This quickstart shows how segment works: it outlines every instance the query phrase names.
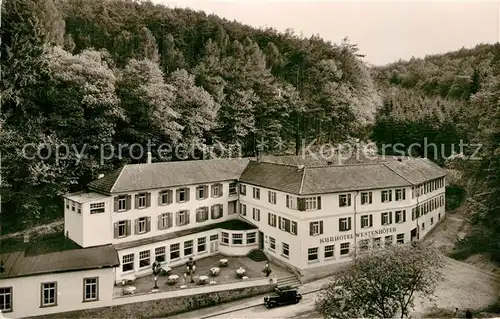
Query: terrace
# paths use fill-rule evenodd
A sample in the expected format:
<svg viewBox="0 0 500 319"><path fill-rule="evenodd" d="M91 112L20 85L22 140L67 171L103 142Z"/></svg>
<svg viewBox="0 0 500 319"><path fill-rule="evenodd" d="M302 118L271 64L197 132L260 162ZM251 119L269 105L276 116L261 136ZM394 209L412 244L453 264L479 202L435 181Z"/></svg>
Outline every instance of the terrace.
<svg viewBox="0 0 500 319"><path fill-rule="evenodd" d="M250 286L252 280L265 278L263 270L267 261L258 262L254 261L247 257L229 257L221 255L216 255L205 258L196 261L196 270L193 276L195 283L191 283L189 275L184 280L184 274L186 270L186 266L184 265L173 268L168 275L162 275L158 276L158 292L162 292L206 286L219 285L247 281ZM135 288L131 295L143 294L152 292L154 285L154 278L152 274L135 279L135 281L124 286L120 284L114 287L114 298L130 296L123 291L129 287ZM269 264L272 272L269 278L277 278L291 276L290 272L273 264ZM218 276L212 276L209 269L216 267L220 269ZM171 275L178 276L178 280L174 283L167 283L168 279ZM241 268L245 269L245 274L243 278L239 277L236 270ZM205 284L197 282L200 276L206 276L208 278ZM227 259L227 267L220 267L220 259Z"/></svg>

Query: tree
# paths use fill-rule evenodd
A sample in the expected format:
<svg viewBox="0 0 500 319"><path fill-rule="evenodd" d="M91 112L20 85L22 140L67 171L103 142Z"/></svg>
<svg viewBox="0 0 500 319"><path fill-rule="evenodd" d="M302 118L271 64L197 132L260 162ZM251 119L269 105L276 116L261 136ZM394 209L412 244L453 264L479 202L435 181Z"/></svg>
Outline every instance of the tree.
<svg viewBox="0 0 500 319"><path fill-rule="evenodd" d="M420 242L411 244L399 245L362 252L355 256L353 264L348 268L340 272L333 281L325 285L323 291L316 301L315 308L324 318L391 318L398 314L403 318L408 315L413 308L415 297L431 298L438 283L442 278L441 269L443 265L441 254L433 247Z"/></svg>

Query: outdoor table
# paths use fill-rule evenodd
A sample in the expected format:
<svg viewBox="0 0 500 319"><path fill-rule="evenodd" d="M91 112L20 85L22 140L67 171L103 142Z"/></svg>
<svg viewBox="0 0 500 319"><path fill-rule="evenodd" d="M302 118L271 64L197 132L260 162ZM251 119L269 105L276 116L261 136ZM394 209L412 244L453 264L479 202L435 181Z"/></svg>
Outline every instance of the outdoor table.
<svg viewBox="0 0 500 319"><path fill-rule="evenodd" d="M167 266L163 266L165 267L162 267L163 272L167 275L170 275L170 272L173 270L169 267Z"/></svg>
<svg viewBox="0 0 500 319"><path fill-rule="evenodd" d="M176 283L178 281L179 277L178 275L170 275L167 280L167 283L172 284Z"/></svg>
<svg viewBox="0 0 500 319"><path fill-rule="evenodd" d="M200 276L199 277L199 284L206 284L208 281L209 277L204 275Z"/></svg>
<svg viewBox="0 0 500 319"><path fill-rule="evenodd" d="M216 267L212 267L211 269L210 267L210 274L215 277L216 276L218 276L220 272L220 268Z"/></svg>
<svg viewBox="0 0 500 319"><path fill-rule="evenodd" d="M241 278L242 277L244 276L246 272L245 269L244 269L240 267L240 268L236 270L237 275Z"/></svg>
<svg viewBox="0 0 500 319"><path fill-rule="evenodd" d="M123 291L125 295L132 294L135 292L136 288L137 287L132 286L128 286L123 288Z"/></svg>
<svg viewBox="0 0 500 319"><path fill-rule="evenodd" d="M220 259L220 266L223 267L227 267L228 265L228 260L226 259Z"/></svg>

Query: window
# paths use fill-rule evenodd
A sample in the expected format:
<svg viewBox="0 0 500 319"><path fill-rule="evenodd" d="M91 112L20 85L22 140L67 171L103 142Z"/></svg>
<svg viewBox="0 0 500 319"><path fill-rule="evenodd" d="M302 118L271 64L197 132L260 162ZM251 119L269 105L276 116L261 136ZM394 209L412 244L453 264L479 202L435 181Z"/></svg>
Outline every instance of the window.
<svg viewBox="0 0 500 319"><path fill-rule="evenodd" d="M76 211L76 203L74 202L72 202L72 206L71 207L72 211Z"/></svg>
<svg viewBox="0 0 500 319"><path fill-rule="evenodd" d="M397 234L397 240L396 238L397 244L404 244L404 233L400 233L402 234Z"/></svg>
<svg viewBox="0 0 500 319"><path fill-rule="evenodd" d="M368 239L364 239L359 241L359 246L361 251L366 251L368 248L369 244L369 240Z"/></svg>
<svg viewBox="0 0 500 319"><path fill-rule="evenodd" d="M430 222L431 227L434 223L433 217L431 217Z"/></svg>
<svg viewBox="0 0 500 319"><path fill-rule="evenodd" d="M395 215L396 223L404 223L406 220L406 211L404 210L400 211L395 211Z"/></svg>
<svg viewBox="0 0 500 319"><path fill-rule="evenodd" d="M392 212L383 212L385 213L381 213L381 222L383 226L389 225L392 224Z"/></svg>
<svg viewBox="0 0 500 319"><path fill-rule="evenodd" d="M288 258L289 256L289 246L288 244L283 242L282 245L282 255Z"/></svg>
<svg viewBox="0 0 500 319"><path fill-rule="evenodd" d="M201 200L207 198L207 193L206 195L207 187L208 186L198 186L196 189L196 196L198 200Z"/></svg>
<svg viewBox="0 0 500 319"><path fill-rule="evenodd" d="M85 278L84 281L84 301L97 301L98 299L98 278L96 277L94 278Z"/></svg>
<svg viewBox="0 0 500 319"><path fill-rule="evenodd" d="M275 239L273 237L269 237L270 243L269 247L271 250L275 250L276 248Z"/></svg>
<svg viewBox="0 0 500 319"><path fill-rule="evenodd" d="M165 261L166 259L166 249L164 245L163 247L159 247L155 248L155 260L160 263Z"/></svg>
<svg viewBox="0 0 500 319"><path fill-rule="evenodd" d="M139 268L141 268L148 267L150 264L151 263L150 258L150 250L147 250L139 252Z"/></svg>
<svg viewBox="0 0 500 319"><path fill-rule="evenodd" d="M253 208L253 219L256 221L260 221L260 210L256 208Z"/></svg>
<svg viewBox="0 0 500 319"><path fill-rule="evenodd" d="M138 208L145 208L146 206L146 197L147 199L146 193L140 193L142 194L138 194Z"/></svg>
<svg viewBox="0 0 500 319"><path fill-rule="evenodd" d="M425 223L422 223L421 229L422 231L425 230Z"/></svg>
<svg viewBox="0 0 500 319"><path fill-rule="evenodd" d="M56 306L57 304L57 283L55 282L51 282L49 283L42 283L42 294L41 298L42 298L41 302L41 306L43 307L50 306Z"/></svg>
<svg viewBox="0 0 500 319"><path fill-rule="evenodd" d="M211 207L211 218L214 219L218 219L222 217L223 215L223 205L221 204L216 204Z"/></svg>
<svg viewBox="0 0 500 319"><path fill-rule="evenodd" d="M256 233L254 232L250 233L247 233L247 238L246 240L247 244L254 244L256 241Z"/></svg>
<svg viewBox="0 0 500 319"><path fill-rule="evenodd" d="M310 235L313 236L319 235L323 234L323 222L321 221L317 221L313 222L310 222Z"/></svg>
<svg viewBox="0 0 500 319"><path fill-rule="evenodd" d="M269 212L268 213L268 222L269 226L276 227L276 215Z"/></svg>
<svg viewBox="0 0 500 319"><path fill-rule="evenodd" d="M339 207L344 207L351 206L351 194L342 194L344 195L339 195Z"/></svg>
<svg viewBox="0 0 500 319"><path fill-rule="evenodd" d="M291 228L290 233L294 234L292 235L297 235L297 222L293 221L291 223Z"/></svg>
<svg viewBox="0 0 500 319"><path fill-rule="evenodd" d="M117 225L118 225L118 237L124 237L128 235L127 228L127 221L119 221Z"/></svg>
<svg viewBox="0 0 500 319"><path fill-rule="evenodd" d="M189 199L189 188L182 188L177 190L177 202L187 202Z"/></svg>
<svg viewBox="0 0 500 319"><path fill-rule="evenodd" d="M208 207L201 207L196 210L196 221L199 222L203 222L208 220Z"/></svg>
<svg viewBox="0 0 500 319"><path fill-rule="evenodd" d="M240 202L240 213L242 216L246 216L246 206L245 204L241 204Z"/></svg>
<svg viewBox="0 0 500 319"><path fill-rule="evenodd" d="M280 217L279 220L280 218L280 224L279 226L280 230L284 230L285 232L286 228L287 220L288 219Z"/></svg>
<svg viewBox="0 0 500 319"><path fill-rule="evenodd" d="M388 202L392 201L392 190L386 190L381 192L381 199L382 203Z"/></svg>
<svg viewBox="0 0 500 319"><path fill-rule="evenodd" d="M225 232L221 232L221 244L223 244L228 245L229 243L229 233Z"/></svg>
<svg viewBox="0 0 500 319"><path fill-rule="evenodd" d="M374 248L378 248L381 247L381 237L377 237L373 239L373 246Z"/></svg>
<svg viewBox="0 0 500 319"><path fill-rule="evenodd" d="M148 232L147 231L147 219L146 217L142 217L137 220L138 226L137 231L136 233L140 234Z"/></svg>
<svg viewBox="0 0 500 319"><path fill-rule="evenodd" d="M276 192L272 191L268 191L268 199L271 204L276 204Z"/></svg>
<svg viewBox="0 0 500 319"><path fill-rule="evenodd" d="M172 190L164 190L159 193L159 203L160 205L164 205L169 204L173 202L172 194Z"/></svg>
<svg viewBox="0 0 500 319"><path fill-rule="evenodd" d="M253 187L253 198L256 199L260 199L260 189L255 187Z"/></svg>
<svg viewBox="0 0 500 319"><path fill-rule="evenodd" d="M180 258L180 245L179 243L175 243L170 245L170 260L172 260Z"/></svg>
<svg viewBox="0 0 500 319"><path fill-rule="evenodd" d="M103 213L105 212L105 203L103 202L99 202L101 203L94 203L90 204L90 214L94 214Z"/></svg>
<svg viewBox="0 0 500 319"><path fill-rule="evenodd" d="M361 218L361 228L365 228L372 227L373 225L373 218L371 214L369 215L362 215Z"/></svg>
<svg viewBox="0 0 500 319"><path fill-rule="evenodd" d="M306 198L305 199L305 209L308 210L314 210L318 209L318 197L308 197Z"/></svg>
<svg viewBox="0 0 500 319"><path fill-rule="evenodd" d="M4 313L9 312L13 310L12 303L12 298L13 296L11 287L7 288L0 288L0 311Z"/></svg>
<svg viewBox="0 0 500 319"><path fill-rule="evenodd" d="M223 194L223 185L221 184L215 184L213 185L212 186L212 197L221 197Z"/></svg>
<svg viewBox="0 0 500 319"><path fill-rule="evenodd" d="M347 217L349 218L340 218L339 221L339 231L347 231L351 230L351 217Z"/></svg>
<svg viewBox="0 0 500 319"><path fill-rule="evenodd" d="M70 209L70 200L66 199L65 198L65 203L66 209Z"/></svg>
<svg viewBox="0 0 500 319"><path fill-rule="evenodd" d="M361 195L361 205L373 204L372 203L372 192L362 192Z"/></svg>
<svg viewBox="0 0 500 319"><path fill-rule="evenodd" d="M181 211L180 210L177 214L177 226L183 226L189 224L189 211L185 210Z"/></svg>
<svg viewBox="0 0 500 319"><path fill-rule="evenodd" d="M348 243L341 243L340 246L340 254L341 256L345 256L349 254L350 248L350 244Z"/></svg>
<svg viewBox="0 0 500 319"><path fill-rule="evenodd" d="M246 195L246 185L241 184L239 185L240 187L240 194L242 195Z"/></svg>
<svg viewBox="0 0 500 319"><path fill-rule="evenodd" d="M237 189L236 184L237 186L236 182L230 182L229 185L229 195L232 195L237 194Z"/></svg>
<svg viewBox="0 0 500 319"><path fill-rule="evenodd" d="M415 187L412 187L412 199L415 198Z"/></svg>
<svg viewBox="0 0 500 319"><path fill-rule="evenodd" d="M318 259L318 249L317 247L315 248L309 248L308 251L308 261L317 261Z"/></svg>
<svg viewBox="0 0 500 319"><path fill-rule="evenodd" d="M328 245L324 247L324 258L326 259L335 257L334 256L334 245Z"/></svg>
<svg viewBox="0 0 500 319"><path fill-rule="evenodd" d="M81 204L79 203L77 203L77 213L80 214L81 214Z"/></svg>
<svg viewBox="0 0 500 319"><path fill-rule="evenodd" d="M416 211L417 213L417 208L412 208L412 220L414 220L419 217L417 215Z"/></svg>
<svg viewBox="0 0 500 319"><path fill-rule="evenodd" d="M391 235L387 235L389 236L385 236L384 242L385 246L391 246L393 243L393 236Z"/></svg>
<svg viewBox="0 0 500 319"><path fill-rule="evenodd" d="M202 237L204 238L198 238L197 241L197 249L198 253L200 253L206 251L206 237Z"/></svg>
<svg viewBox="0 0 500 319"><path fill-rule="evenodd" d="M159 216L159 224L158 226L159 230L167 229L172 227L172 213L164 213L160 215Z"/></svg>
<svg viewBox="0 0 500 319"><path fill-rule="evenodd" d="M187 240L189 241L184 241L184 256L188 256L193 254L193 240Z"/></svg>
<svg viewBox="0 0 500 319"><path fill-rule="evenodd" d="M438 213L438 220L440 220L441 214L442 213Z"/></svg>
<svg viewBox="0 0 500 319"><path fill-rule="evenodd" d="M129 271L134 270L134 254L127 254L122 257L122 272L126 272Z"/></svg>
<svg viewBox="0 0 500 319"><path fill-rule="evenodd" d="M232 244L235 245L242 245L243 243L243 234L233 233L232 236Z"/></svg>
<svg viewBox="0 0 500 319"><path fill-rule="evenodd" d="M403 188L404 189L396 189L395 192L395 200L398 201L405 200L406 198L406 192L404 191L407 191Z"/></svg>
<svg viewBox="0 0 500 319"><path fill-rule="evenodd" d="M289 208L294 209L295 207L294 208L295 202L294 197L290 196L291 195L286 195L286 207Z"/></svg>

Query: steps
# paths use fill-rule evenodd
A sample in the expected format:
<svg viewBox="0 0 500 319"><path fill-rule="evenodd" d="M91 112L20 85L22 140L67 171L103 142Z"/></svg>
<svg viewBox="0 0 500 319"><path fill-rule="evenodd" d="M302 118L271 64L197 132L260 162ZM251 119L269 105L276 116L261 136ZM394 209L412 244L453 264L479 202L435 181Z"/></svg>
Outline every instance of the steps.
<svg viewBox="0 0 500 319"><path fill-rule="evenodd" d="M291 288L296 288L300 286L301 284L300 282L295 275L289 275L284 277L278 278L277 283L277 287L280 288L290 287Z"/></svg>
<svg viewBox="0 0 500 319"><path fill-rule="evenodd" d="M262 250L256 249L254 250L253 250L246 256L252 260L257 262L266 261L268 260L267 256L265 254Z"/></svg>

